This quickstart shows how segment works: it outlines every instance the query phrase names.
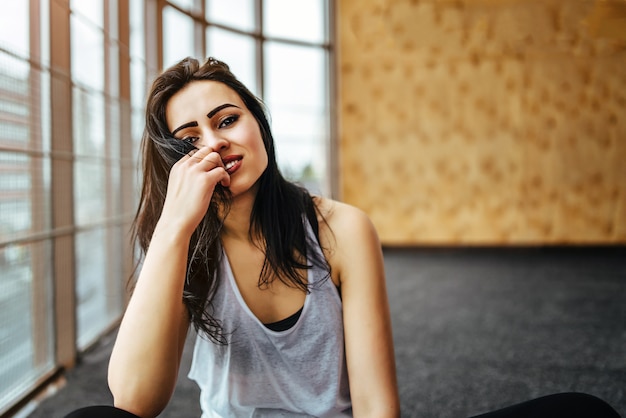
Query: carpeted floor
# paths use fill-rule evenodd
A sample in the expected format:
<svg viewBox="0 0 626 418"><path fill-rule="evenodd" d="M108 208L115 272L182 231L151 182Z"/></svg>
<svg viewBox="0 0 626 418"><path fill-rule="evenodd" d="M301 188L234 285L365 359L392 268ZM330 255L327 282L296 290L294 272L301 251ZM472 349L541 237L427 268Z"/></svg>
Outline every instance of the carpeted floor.
<svg viewBox="0 0 626 418"><path fill-rule="evenodd" d="M607 400L621 415L626 417L626 247L604 248L452 249L385 249L385 258L403 417L438 418L465 417L550 393L569 391L586 392ZM57 418L81 406L112 402L106 384L106 368L114 334L83 356L80 365L67 374L67 385L54 396L43 401L30 418ZM160 416L175 418L199 417L198 390L186 377L192 345L188 343L177 389L167 409Z"/></svg>

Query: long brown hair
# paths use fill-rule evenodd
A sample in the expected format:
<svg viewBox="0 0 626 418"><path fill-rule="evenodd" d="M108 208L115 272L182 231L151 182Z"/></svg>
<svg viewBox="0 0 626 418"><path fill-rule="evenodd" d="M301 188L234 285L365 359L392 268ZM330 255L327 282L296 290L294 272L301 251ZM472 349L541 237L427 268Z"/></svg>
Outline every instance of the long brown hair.
<svg viewBox="0 0 626 418"><path fill-rule="evenodd" d="M258 192L252 209L250 237L261 244L265 254L265 260L259 279L259 286L268 285L275 277L290 286L309 292L309 286L299 271L310 268L314 265L322 267L329 277L330 268L327 262L314 251L306 251L309 246L319 244L318 212L312 196L303 188L286 180L280 172L276 160L274 144L265 108L261 100L254 96L232 73L225 63L210 57L202 66L196 59L186 58L165 71L154 80L147 100L145 128L142 139L141 149L143 160L143 182L140 200L132 230L133 239L145 254L164 205L169 174L173 164L194 146L173 138L167 126L165 112L167 103L174 94L193 81L206 80L221 82L237 93L258 122L268 158L268 166L260 178ZM221 254L220 233L230 202L229 190L218 185L206 214L191 238L183 300L189 312L190 319L197 331L202 331L215 343L226 343L227 339L218 320L212 316L211 299L218 285L217 276ZM305 218L313 228L317 241L312 243L306 234Z"/></svg>

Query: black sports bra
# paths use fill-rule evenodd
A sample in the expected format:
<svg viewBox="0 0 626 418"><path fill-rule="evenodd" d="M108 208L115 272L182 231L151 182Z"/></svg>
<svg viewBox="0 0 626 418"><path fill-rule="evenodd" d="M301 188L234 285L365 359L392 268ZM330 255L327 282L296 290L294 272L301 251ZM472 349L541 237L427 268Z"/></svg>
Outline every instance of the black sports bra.
<svg viewBox="0 0 626 418"><path fill-rule="evenodd" d="M286 318L272 323L264 324L270 330L279 332L288 330L295 325L301 315L302 311L303 311L303 307L296 312L290 316Z"/></svg>

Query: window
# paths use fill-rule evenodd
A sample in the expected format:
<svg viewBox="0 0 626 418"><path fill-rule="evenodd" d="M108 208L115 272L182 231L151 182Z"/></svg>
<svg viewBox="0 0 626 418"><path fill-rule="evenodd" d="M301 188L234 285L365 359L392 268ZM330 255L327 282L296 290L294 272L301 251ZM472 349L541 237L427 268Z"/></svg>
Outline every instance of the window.
<svg viewBox="0 0 626 418"><path fill-rule="evenodd" d="M81 52L72 54L71 64L72 86L72 97L73 153L74 157L73 178L74 221L77 231L74 238L76 274L77 347L82 350L95 341L118 317L122 310L123 281L120 276L121 255L114 244L123 240L119 226L122 221L118 202L121 191L119 182L120 160L119 92L112 88L120 77L111 64L115 62L112 45L116 42L111 28L104 30L105 13L109 12L112 2L96 1L72 0L70 4L70 21L71 51Z"/></svg>
<svg viewBox="0 0 626 418"><path fill-rule="evenodd" d="M326 74L327 62L324 51L318 48L268 41L265 45L266 64L265 79L265 100L272 113L273 131L276 140L277 156L282 170L290 177L298 180L314 192L323 193L327 175L326 157L328 142L328 102Z"/></svg>
<svg viewBox="0 0 626 418"><path fill-rule="evenodd" d="M206 33L206 45L211 55L227 63L232 71L246 86L254 94L259 95L259 87L257 82L256 59L256 40L252 37L216 27L208 27Z"/></svg>
<svg viewBox="0 0 626 418"><path fill-rule="evenodd" d="M19 400L54 374L59 367L73 365L77 350L87 347L115 323L122 311L127 258L125 242L132 212L123 210L134 205L120 191L122 185L133 184L136 161L122 145L122 136L130 137L130 123L124 123L123 104L130 101L121 99L120 81L129 70L120 69L121 50L118 29L118 0L59 2L32 0L23 2L3 2L0 8L4 23L0 27L0 373L0 414L10 411Z"/></svg>
<svg viewBox="0 0 626 418"><path fill-rule="evenodd" d="M133 171L125 176L128 177L133 176L136 180L130 184L139 185L141 181L139 177L139 170L132 169L139 166L139 150L144 124L144 110L148 69L146 53L146 45L145 0L131 0L130 5L129 23L130 29L130 50L130 103L131 125L130 140L129 152L125 153L126 162L123 158L124 165L121 169ZM124 192L130 194L129 209L134 211L139 201L138 187L131 187ZM122 140L122 145L126 144Z"/></svg>
<svg viewBox="0 0 626 418"><path fill-rule="evenodd" d="M127 279L133 271L135 250L128 241L130 225L137 207L141 182L139 146L143 129L147 84L159 68L168 66L187 56L214 57L226 62L247 87L268 104L281 168L289 178L301 181L314 192L329 193L327 156L330 140L329 79L330 41L327 33L329 0L304 0L296 2L272 0L72 0L68 2L33 0L0 2L0 128L0 415L14 413L16 404L63 367L71 367L80 353L118 323L125 303Z"/></svg>
<svg viewBox="0 0 626 418"><path fill-rule="evenodd" d="M174 64L181 59L188 56L194 56L194 24L192 18L172 7L168 6L163 9L163 67L166 68Z"/></svg>
<svg viewBox="0 0 626 418"><path fill-rule="evenodd" d="M263 21L264 32L267 37L308 42L315 44L322 44L327 42L328 36L326 32L326 20L324 16L327 9L325 2L320 0L300 0L296 2L291 0L264 0Z"/></svg>
<svg viewBox="0 0 626 418"><path fill-rule="evenodd" d="M2 5L3 20L10 23L0 26L0 313L0 414L54 368L52 308L51 275L47 267L51 263L50 228L50 212L47 199L50 192L50 151L47 132L49 119L49 76L45 61L46 54L40 50L46 46L37 35L40 30L31 30L47 18L46 10L33 2L16 2L9 2Z"/></svg>

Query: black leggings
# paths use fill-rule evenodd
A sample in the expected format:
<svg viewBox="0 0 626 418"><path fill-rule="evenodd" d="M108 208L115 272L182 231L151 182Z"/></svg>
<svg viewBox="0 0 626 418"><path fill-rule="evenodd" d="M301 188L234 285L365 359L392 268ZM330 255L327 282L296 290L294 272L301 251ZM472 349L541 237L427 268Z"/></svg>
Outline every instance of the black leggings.
<svg viewBox="0 0 626 418"><path fill-rule="evenodd" d="M545 396L517 404L501 409L476 416L472 418L586 418L620 418L620 415L606 402L592 395L581 393L561 393Z"/></svg>
<svg viewBox="0 0 626 418"><path fill-rule="evenodd" d="M621 418L619 414L606 402L594 396L582 393L562 393L542 397L476 416L472 418ZM133 414L110 406L95 406L75 410L64 418L140 418Z"/></svg>

